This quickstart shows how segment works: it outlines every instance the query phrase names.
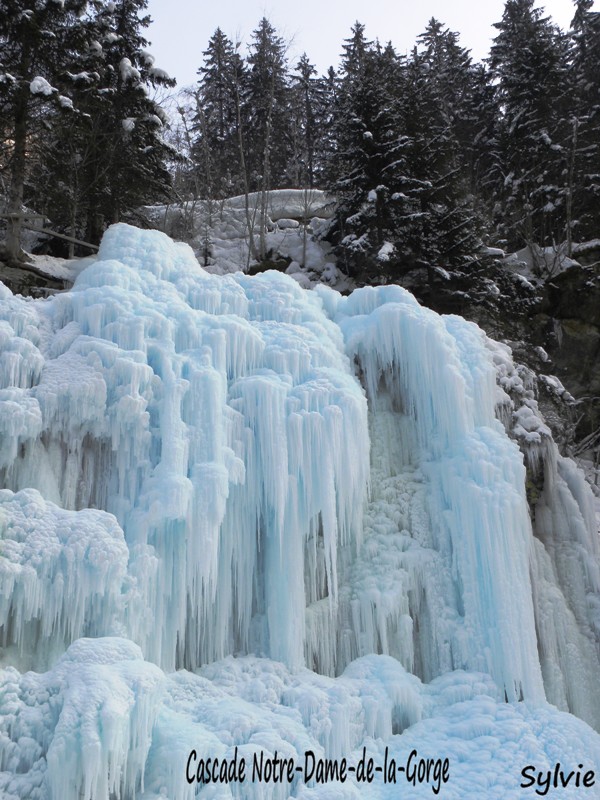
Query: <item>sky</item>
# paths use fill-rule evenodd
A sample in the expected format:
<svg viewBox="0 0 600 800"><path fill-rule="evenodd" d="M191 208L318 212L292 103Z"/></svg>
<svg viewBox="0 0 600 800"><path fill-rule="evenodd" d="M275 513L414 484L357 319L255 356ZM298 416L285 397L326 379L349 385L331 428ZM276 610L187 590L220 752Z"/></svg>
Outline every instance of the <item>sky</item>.
<svg viewBox="0 0 600 800"><path fill-rule="evenodd" d="M219 27L233 40L247 44L261 17L266 16L289 45L288 58L293 66L300 56L305 50L321 74L331 65L337 67L343 40L349 37L351 27L357 19L365 25L368 38L392 43L399 53L408 53L432 16L460 34L460 45L471 50L474 60L486 57L495 30L491 25L501 19L505 0L452 0L363 0L304 0L300 3L245 0L219 0L212 2L197 0L149 0L148 11L154 21L145 34L152 43L150 50L156 58L156 64L177 79L178 88L196 83L198 68L203 61L202 53L215 29ZM563 30L568 28L574 12L573 0L547 0L537 3ZM600 11L600 0L596 0L594 10Z"/></svg>

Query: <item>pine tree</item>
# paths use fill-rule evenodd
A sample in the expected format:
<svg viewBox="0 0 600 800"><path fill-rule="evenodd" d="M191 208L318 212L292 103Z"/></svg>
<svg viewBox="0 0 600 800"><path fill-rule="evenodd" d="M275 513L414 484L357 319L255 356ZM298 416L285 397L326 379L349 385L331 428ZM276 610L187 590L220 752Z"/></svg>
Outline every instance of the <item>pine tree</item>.
<svg viewBox="0 0 600 800"><path fill-rule="evenodd" d="M499 151L499 143L501 118L497 94L489 73L484 65L478 64L471 69L471 89L464 120L464 138L461 136L461 148L467 163L467 169L470 180L470 192L474 199L474 203L481 211L485 225L492 231L497 199L496 187L503 182Z"/></svg>
<svg viewBox="0 0 600 800"><path fill-rule="evenodd" d="M349 273L363 276L372 271L376 256L383 246L390 229L389 203L391 174L386 175L394 132L394 91L398 88L397 75L401 66L392 48L384 50L366 39L363 24L356 22L352 29L352 36L344 43L340 77L338 82L332 127L332 135L334 142L328 167L328 176L331 189L338 199L338 217L336 227L331 232L338 242L338 249Z"/></svg>
<svg viewBox="0 0 600 800"><path fill-rule="evenodd" d="M71 114L52 115L52 129L45 138L45 157L32 165L32 184L31 195L33 207L50 219L53 228L66 231L71 235L80 238L84 236L88 202L87 195L91 187L86 182L91 160L97 155L90 114L85 110L90 108L100 77L103 53L100 44L96 41L93 21L96 8L94 4L87 11L70 30L70 39L62 72L56 78L57 85L63 93L73 100L73 110Z"/></svg>
<svg viewBox="0 0 600 800"><path fill-rule="evenodd" d="M336 236L348 270L365 278L385 281L399 278L399 272L415 266L464 265L470 262L479 245L479 221L474 211L469 168L474 159L468 150L473 144L464 127L464 117L474 118L476 105L475 84L468 54L458 46L456 38L433 19L421 40L424 50L414 51L407 64L397 56L390 44L384 48L366 41L363 26L357 23L345 45L336 106L335 147L330 164L332 189L340 202Z"/></svg>
<svg viewBox="0 0 600 800"><path fill-rule="evenodd" d="M154 59L146 50L148 43L141 31L150 24L150 16L140 16L147 7L147 0L118 0L103 7L96 21L102 37L100 41L105 55L101 77L95 99L109 98L109 105L94 105L92 116L105 145L101 150L101 159L96 163L94 178L98 187L96 195L102 215L107 222L117 222L123 213L141 204L163 199L169 195L170 179L165 162L169 151L160 133L167 118L158 104L148 96L148 87L172 86L176 83L162 70L154 65ZM105 164L104 158L109 158L109 167Z"/></svg>
<svg viewBox="0 0 600 800"><path fill-rule="evenodd" d="M562 143L564 139L564 88L566 77L566 50L563 37L541 10L533 7L534 0L507 0L502 20L495 26L499 32L492 46L489 61L492 77L496 81L502 117L499 145L503 179L496 187L506 222L503 226L510 247L517 248L528 242L550 245L563 238L565 221L563 194L566 153Z"/></svg>
<svg viewBox="0 0 600 800"><path fill-rule="evenodd" d="M248 65L244 99L244 117L247 147L247 164L252 187L262 191L286 185L287 168L290 159L292 142L288 107L290 98L288 81L285 43L267 19L263 18L252 35L252 43L247 61Z"/></svg>
<svg viewBox="0 0 600 800"><path fill-rule="evenodd" d="M325 74L320 80L321 90L319 120L320 143L317 156L318 163L319 185L322 187L331 186L336 177L332 174L331 165L335 160L335 155L337 147L336 140L336 120L338 115L339 101L339 92L341 81L340 77L334 68L330 66Z"/></svg>
<svg viewBox="0 0 600 800"><path fill-rule="evenodd" d="M56 76L57 86L72 98L73 112L53 126L52 134L46 137L46 154L44 160L35 166L34 203L49 215L54 225L90 242L98 242L106 224L119 221L123 215L140 205L163 199L169 195L171 182L166 161L172 154L161 135L167 118L157 103L148 96L149 86L171 86L175 82L154 65L154 59L146 50L147 42L140 31L151 20L139 16L146 6L146 0L123 0L107 3L96 0L70 31L70 46L64 49L61 72Z"/></svg>
<svg viewBox="0 0 600 800"><path fill-rule="evenodd" d="M565 190L567 213L567 239L570 249L573 233L580 239L591 238L598 235L598 220L600 213L600 13L591 11L593 0L575 0L576 11L571 26L571 52L569 84L572 89L568 108L569 124L568 134L564 145L569 155L567 177Z"/></svg>
<svg viewBox="0 0 600 800"><path fill-rule="evenodd" d="M199 176L199 184L205 196L212 199L239 191L243 188L237 167L239 161L236 98L236 74L239 68L238 59L233 44L218 27L204 52L204 64L198 71L200 75L193 129L195 133L194 154Z"/></svg>
<svg viewBox="0 0 600 800"><path fill-rule="evenodd" d="M73 31L86 5L85 0L68 0L64 3L36 3L31 0L0 0L0 106L3 112L5 143L3 148L9 159L6 199L8 214L21 214L23 202L30 202L28 182L31 163L37 158L41 161L48 134L58 117L54 112L60 108L69 114L72 109L72 101L55 87L70 55L70 42ZM6 246L9 257L16 258L20 250L21 219L14 217L8 221Z"/></svg>
<svg viewBox="0 0 600 800"><path fill-rule="evenodd" d="M430 241L435 240L435 247L428 252L425 248L422 255L429 263L436 253L443 264L455 266L468 263L476 253L479 243L478 231L480 222L474 208L472 190L473 182L472 169L475 155L473 151L475 136L479 128L475 87L475 75L468 51L460 47L457 36L432 17L425 31L418 39L423 49L413 56L416 71L425 71L423 79L426 86L421 99L425 107L419 116L419 121L428 120L425 129L418 132L418 136L424 141L425 169L413 167L413 177L431 181L431 190L420 192L422 211L426 211L431 226ZM407 118L407 126L416 124ZM419 113L412 109L411 114Z"/></svg>
<svg viewBox="0 0 600 800"><path fill-rule="evenodd" d="M316 68L310 62L305 52L296 66L296 73L293 77L291 99L293 148L291 164L288 172L295 186L312 188L316 186L322 170L320 155L322 148L323 129L325 121L326 91L323 79L318 78Z"/></svg>

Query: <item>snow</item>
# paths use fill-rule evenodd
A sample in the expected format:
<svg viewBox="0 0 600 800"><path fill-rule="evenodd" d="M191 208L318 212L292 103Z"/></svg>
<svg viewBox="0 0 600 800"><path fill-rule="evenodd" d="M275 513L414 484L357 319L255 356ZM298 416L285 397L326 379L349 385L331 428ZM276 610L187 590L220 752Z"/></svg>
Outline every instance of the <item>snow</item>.
<svg viewBox="0 0 600 800"><path fill-rule="evenodd" d="M299 228L300 224L298 220L292 219L281 218L277 220L277 227L281 229L295 229Z"/></svg>
<svg viewBox="0 0 600 800"><path fill-rule="evenodd" d="M49 96L58 91L53 87L52 87L46 79L41 76L36 76L30 83L30 89L31 93L35 95L40 94L45 96Z"/></svg>
<svg viewBox="0 0 600 800"><path fill-rule="evenodd" d="M539 378L540 382L545 385L550 393L568 403L574 403L576 402L572 395L567 391L561 382L556 376L550 375L540 375ZM546 358L541 360L549 361L548 356L542 348L538 348L546 355Z"/></svg>
<svg viewBox="0 0 600 800"><path fill-rule="evenodd" d="M378 260L384 262L388 261L395 251L395 247L392 243L388 242L384 242L384 243L378 252L377 257Z"/></svg>
<svg viewBox="0 0 600 800"><path fill-rule="evenodd" d="M483 254L490 257L501 258L505 258L506 254L503 249L486 246L481 248L482 255Z"/></svg>
<svg viewBox="0 0 600 800"><path fill-rule="evenodd" d="M76 81L82 81L85 83L92 83L97 73L89 72L76 72L78 73L67 72L67 74L71 80ZM94 50L94 45L101 46L96 42L92 42L89 49Z"/></svg>
<svg viewBox="0 0 600 800"><path fill-rule="evenodd" d="M282 218L308 219L315 216L323 216L328 219L332 214L333 198L322 191L317 189L282 189L266 192L266 207L269 218L275 222ZM227 199L227 205L232 208L244 209L246 200L244 195ZM261 197L260 193L249 193L248 198L249 208L254 209L259 208Z"/></svg>
<svg viewBox="0 0 600 800"><path fill-rule="evenodd" d="M119 69L122 79L125 82L129 81L138 82L141 80L140 72L133 66L129 58L123 57L120 62Z"/></svg>
<svg viewBox="0 0 600 800"><path fill-rule="evenodd" d="M155 64L155 56L148 51L142 49L138 51L138 54L141 58L146 66L151 67Z"/></svg>
<svg viewBox="0 0 600 800"><path fill-rule="evenodd" d="M190 247L159 233L118 224L107 230L96 258L87 260L72 289L43 301L24 300L0 286L0 616L3 653L0 674L0 795L8 800L141 798L147 800L217 797L317 799L431 797L436 784L445 799L522 797L523 768L531 764L542 780L558 761L568 770L600 768L600 703L597 684L600 625L600 554L592 493L574 462L560 457L535 402L529 375L514 366L510 351L458 316L437 316L399 286L366 287L344 296L324 284L306 292L297 230L271 231L291 257L289 272L211 274L199 266ZM356 765L366 753L380 766L391 756L406 767L397 786L378 774L367 788L356 777L319 785L294 769L290 782L250 781L200 787L189 776L201 759L268 758L277 753L304 768L307 752ZM408 761L411 752L439 761L438 775L412 786ZM538 489L533 525L524 487L533 479ZM582 789L569 784L560 797L580 797ZM441 763L448 758L449 779L442 787ZM336 270L320 250L323 274Z"/></svg>
<svg viewBox="0 0 600 800"><path fill-rule="evenodd" d="M534 351L538 356L542 362L547 363L551 360L548 354L545 349L540 346L534 347Z"/></svg>
<svg viewBox="0 0 600 800"><path fill-rule="evenodd" d="M28 261L34 266L36 270L45 274L51 277L62 279L73 282L78 274L89 265L94 258L93 256L80 259L67 259L51 256L43 255L27 254Z"/></svg>
<svg viewBox="0 0 600 800"><path fill-rule="evenodd" d="M593 250L600 249L600 239L595 239L586 242L578 243L574 243L573 246L572 251L574 255L584 254L588 252Z"/></svg>
<svg viewBox="0 0 600 800"><path fill-rule="evenodd" d="M504 260L504 265L512 271L528 279L549 279L574 266L579 266L578 262L567 256L566 244L542 248L536 243L508 256Z"/></svg>
<svg viewBox="0 0 600 800"><path fill-rule="evenodd" d="M163 81L171 81L171 76L166 71L162 69L157 67L151 66L149 70L149 74L151 78L156 80Z"/></svg>
<svg viewBox="0 0 600 800"><path fill-rule="evenodd" d="M248 197L250 223L245 210L246 199L244 195L218 201L191 201L182 205L146 207L141 211L152 225L163 230L175 238L186 238L206 270L216 274L228 274L254 266L258 263L252 256L250 244L250 230L257 248L262 234L265 242L265 253L269 258L290 260L300 266L302 274L294 270L295 280L306 289L320 282L334 283L341 290L349 288L352 284L331 265L330 246L319 237L333 211L332 199L320 190L289 189L268 192L265 198L265 215L261 211L261 193L251 193Z"/></svg>

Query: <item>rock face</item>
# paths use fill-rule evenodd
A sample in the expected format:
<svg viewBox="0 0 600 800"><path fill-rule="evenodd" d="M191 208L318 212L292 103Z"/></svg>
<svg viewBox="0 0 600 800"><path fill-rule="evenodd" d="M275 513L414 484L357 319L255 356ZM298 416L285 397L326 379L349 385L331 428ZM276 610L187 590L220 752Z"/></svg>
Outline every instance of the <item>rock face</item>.
<svg viewBox="0 0 600 800"><path fill-rule="evenodd" d="M421 303L442 314L458 314L477 323L491 337L509 344L516 361L548 379L538 382L540 407L557 440L564 446L574 439L580 440L598 427L600 404L593 398L600 398L600 242L596 248L594 241L577 247L582 251L573 254L586 266L574 265L545 283L538 281L532 282L508 270L497 261L474 270L448 273L445 278L431 271L416 270L400 277L400 283L414 293ZM574 413L573 406L564 405L570 394L579 402ZM552 376L556 376L566 389L565 394ZM575 432L575 418L579 419Z"/></svg>
<svg viewBox="0 0 600 800"><path fill-rule="evenodd" d="M20 294L27 297L43 297L71 286L71 282L58 278L54 278L39 271L34 267L26 263L16 266L0 261L0 281L15 294Z"/></svg>
<svg viewBox="0 0 600 800"><path fill-rule="evenodd" d="M576 397L600 395L600 265L580 268L571 268L546 285L538 320L541 329L552 333L547 350L555 366L555 373Z"/></svg>
<svg viewBox="0 0 600 800"><path fill-rule="evenodd" d="M591 241L574 245L572 251L573 257L583 266L591 266L600 264L600 239L596 239Z"/></svg>

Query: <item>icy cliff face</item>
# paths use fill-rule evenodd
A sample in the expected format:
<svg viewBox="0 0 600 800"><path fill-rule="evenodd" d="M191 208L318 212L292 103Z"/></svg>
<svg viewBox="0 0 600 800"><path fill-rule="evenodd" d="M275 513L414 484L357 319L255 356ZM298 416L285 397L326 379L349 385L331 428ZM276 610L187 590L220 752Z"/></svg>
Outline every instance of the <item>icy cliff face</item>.
<svg viewBox="0 0 600 800"><path fill-rule="evenodd" d="M201 270L187 246L175 244L163 234L118 225L107 231L97 261L81 273L72 291L43 302L27 302L0 288L0 532L0 634L3 646L6 725L0 727L0 769L7 770L4 789L14 797L44 796L127 797L142 787L145 770L176 799L192 791L172 763L171 747L192 747L200 711L184 722L182 696L193 706L207 693L206 680L227 680L227 660L201 678L164 676L162 670L195 669L232 655L252 654L285 663L307 690L293 701L283 688L273 702L300 708L305 734L294 733L298 752L304 736L330 754L357 748L366 736L388 737L432 713L421 683L460 669L492 676L468 680L485 686L488 700L553 702L600 727L600 703L597 690L600 588L597 536L583 478L546 438L532 401L519 408L495 382L498 371L506 389L518 387L512 363L470 322L429 312L398 286L358 290L346 298L324 287L307 293L284 274L213 276ZM307 710L337 691L335 682L301 670L304 666L331 677L343 673L359 696L382 669L384 689L360 711L366 721L350 736L341 710L325 736ZM499 406L538 436L545 479L532 533L522 454L495 416ZM250 660L230 681L241 704L248 670L263 670L257 688L278 665ZM87 683L97 692L98 717L84 703ZM64 752L77 740L73 763L63 770ZM49 670L44 676L22 676L15 670ZM24 711L32 695L39 719ZM113 680L118 699L108 703ZM397 659L378 662L374 653ZM12 771L29 776L13 782Z"/></svg>
<svg viewBox="0 0 600 800"><path fill-rule="evenodd" d="M12 330L4 375L7 385L0 397L7 418L4 445L5 486L16 492L27 485L65 509L101 508L117 516L129 551L128 577L119 588L123 600L120 612L110 603L87 621L100 633L127 632L149 659L168 669L197 666L233 652L257 650L297 667L303 662L305 590L302 566L305 547L313 552L308 583L326 582L332 611L336 606L338 546L358 542L369 465L366 398L351 372L340 329L322 313L320 301L283 276L219 278L203 273L187 247L174 245L165 235L117 226L104 238L98 262L82 274L72 292L57 297L42 310L10 299L5 317ZM69 610L29 604L25 590L13 595L11 614L26 622L40 616L50 640L65 633ZM90 574L84 556L73 559L70 583L87 593ZM23 652L21 624L4 630ZM36 574L42 595L46 568L41 558Z"/></svg>

